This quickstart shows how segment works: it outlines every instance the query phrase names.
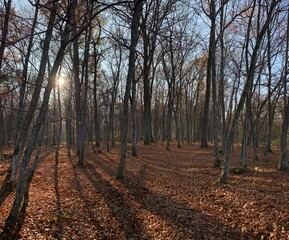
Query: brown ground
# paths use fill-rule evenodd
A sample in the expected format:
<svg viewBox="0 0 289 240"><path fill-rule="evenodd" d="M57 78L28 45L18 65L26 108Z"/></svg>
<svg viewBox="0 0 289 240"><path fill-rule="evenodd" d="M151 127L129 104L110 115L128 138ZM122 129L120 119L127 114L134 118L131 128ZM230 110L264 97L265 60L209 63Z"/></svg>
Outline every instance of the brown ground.
<svg viewBox="0 0 289 240"><path fill-rule="evenodd" d="M171 151L165 151L163 144L148 146L139 146L139 158L127 158L126 173L126 178L118 182L114 177L118 161L118 151L114 149L111 153L95 154L91 149L87 149L85 167L81 168L76 165L77 159L74 155L68 159L64 148L61 153L58 168L55 167L52 153L43 158L34 178L30 193L30 201L25 223L21 233L22 239L138 239L260 239L289 239L289 173L280 172L276 170L278 155L277 151L270 154L269 161L262 160L256 161L250 159L249 171L241 175L231 174L230 183L226 185L217 184L216 181L220 173L220 169L212 168L213 160L212 148L206 149L200 149L197 145L193 146L184 145L182 149L178 149L173 145ZM12 197L11 195L0 209L0 233L11 205ZM0 162L0 184L3 181L8 162ZM239 150L236 148L233 159L233 165L237 164Z"/></svg>

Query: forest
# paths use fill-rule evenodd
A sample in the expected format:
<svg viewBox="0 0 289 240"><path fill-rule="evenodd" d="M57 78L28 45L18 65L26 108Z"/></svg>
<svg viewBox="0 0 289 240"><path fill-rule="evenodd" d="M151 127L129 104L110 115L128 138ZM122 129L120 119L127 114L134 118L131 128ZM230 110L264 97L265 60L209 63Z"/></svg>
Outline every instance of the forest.
<svg viewBox="0 0 289 240"><path fill-rule="evenodd" d="M289 95L289 2L284 0L48 0L2 0L0 6L0 239L227 239L289 239L289 184L288 161Z"/></svg>

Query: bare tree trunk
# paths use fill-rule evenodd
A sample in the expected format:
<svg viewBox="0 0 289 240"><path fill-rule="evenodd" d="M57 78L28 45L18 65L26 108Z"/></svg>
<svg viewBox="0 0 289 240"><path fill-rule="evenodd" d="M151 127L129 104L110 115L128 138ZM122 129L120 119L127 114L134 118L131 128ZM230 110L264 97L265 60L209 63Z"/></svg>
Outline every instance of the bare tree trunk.
<svg viewBox="0 0 289 240"><path fill-rule="evenodd" d="M79 65L80 67L79 52L78 39L76 39L73 43L73 67L74 77L75 97L75 105L76 125L76 133L77 149L78 161L79 165L83 165L84 155L84 128L83 130L84 125L82 121L83 120L82 116L81 99L81 88L82 88L80 80L80 72Z"/></svg>
<svg viewBox="0 0 289 240"><path fill-rule="evenodd" d="M280 156L278 169L281 171L287 171L288 169L288 147L287 138L289 123L289 97L287 96L287 92L288 72L288 58L289 52L288 54L289 48L289 11L288 9L287 16L287 26L286 47L285 60L285 64L284 85L284 107L283 120L281 136L280 143Z"/></svg>
<svg viewBox="0 0 289 240"><path fill-rule="evenodd" d="M159 100L155 99L154 116L154 143L157 144L159 140L160 124L161 126L159 115L160 108L159 104L160 106Z"/></svg>
<svg viewBox="0 0 289 240"><path fill-rule="evenodd" d="M116 175L116 179L124 179L125 164L126 156L128 125L129 111L129 97L130 95L132 82L135 80L135 66L136 48L139 36L139 26L144 0L139 0L135 2L132 22L131 29L131 41L130 45L129 64L125 94L124 98L123 109L121 127L121 147L120 160L117 171Z"/></svg>
<svg viewBox="0 0 289 240"><path fill-rule="evenodd" d="M172 92L173 90L171 86L169 86L168 93L168 105L166 126L166 133L167 137L166 142L166 150L170 150L170 143L172 136L172 123L173 105L173 94Z"/></svg>
<svg viewBox="0 0 289 240"><path fill-rule="evenodd" d="M0 237L4 238L8 236L11 237L15 237L16 232L16 227L19 221L19 215L21 212L21 207L25 193L25 188L27 180L26 175L27 177L29 163L36 144L38 139L40 129L43 123L45 122L46 114L48 110L48 105L50 97L51 89L52 91L54 81L56 77L58 69L63 59L64 53L64 47L60 47L60 49L58 53L51 72L49 76L48 83L45 89L43 100L40 110L39 114L33 127L32 132L29 138L27 147L21 164L19 177L16 189L16 193L15 198L10 212L5 222L5 226L2 233Z"/></svg>
<svg viewBox="0 0 289 240"><path fill-rule="evenodd" d="M136 86L137 82L135 78L132 83L132 89L131 104L131 108L132 126L132 156L137 156L137 136L136 119Z"/></svg>
<svg viewBox="0 0 289 240"><path fill-rule="evenodd" d="M278 168L281 171L287 171L288 169L288 152L287 135L288 131L289 107L289 99L288 97L286 107L284 110L282 129L281 133L280 146L280 156Z"/></svg>
<svg viewBox="0 0 289 240"><path fill-rule="evenodd" d="M268 152L270 152L272 151L271 147L272 143L272 130L274 118L273 119L274 114L272 110L273 110L273 107L271 101L271 91L272 75L271 56L271 32L270 27L267 31L267 39L268 41L267 52L268 76L268 86L267 84L268 90L268 132L265 144L264 153L265 160L266 159L268 159Z"/></svg>
<svg viewBox="0 0 289 240"><path fill-rule="evenodd" d="M99 56L98 58L97 46L95 42L93 46L94 48L94 66L93 85L93 91L94 109L94 122L95 140L95 146L100 146L100 126L98 116L98 110L97 91L97 80L98 66Z"/></svg>
<svg viewBox="0 0 289 240"><path fill-rule="evenodd" d="M181 87L179 86L180 89L178 91L178 95L176 101L176 107L174 113L175 121L176 133L177 147L180 148L181 148L181 143L180 138L181 132L180 127L181 123L180 112L181 91Z"/></svg>
<svg viewBox="0 0 289 240"><path fill-rule="evenodd" d="M225 160L224 167L221 172L220 181L222 183L227 183L229 175L230 166L231 160L231 156L233 143L233 139L235 134L238 121L240 114L246 99L247 93L251 89L253 84L258 54L259 49L263 40L263 38L269 25L276 6L280 1L280 0L271 2L270 8L267 14L267 18L260 32L258 33L255 45L252 52L250 65L248 75L246 80L245 85L243 90L232 121L226 144L225 155ZM252 16L251 14L250 18L248 28L250 28ZM254 0L254 7L256 3L256 0ZM247 34L247 38L249 38L249 34Z"/></svg>
<svg viewBox="0 0 289 240"><path fill-rule="evenodd" d="M57 74L60 65L64 57L66 47L71 40L69 40L70 30L71 26L70 25L70 14L75 12L75 8L76 2L74 1L70 10L67 14L68 19L63 32L61 44L57 53L54 62L52 69L48 76L48 81L43 94L43 100L39 112L38 116L35 121L32 131L29 137L27 146L21 163L18 182L17 183L16 192L13 204L10 212L5 222L5 225L2 233L0 237L5 239L9 238L14 239L17 235L17 225L19 222L19 216L22 210L21 205L26 209L27 202L25 200L27 196L28 192L27 183L32 181L33 173L31 176L29 173L28 168L32 154L35 148L36 144L39 139L39 133L42 126L44 124L49 107L49 102L51 93ZM54 0L51 10L50 14L55 16L58 2ZM47 25L52 28L48 30L53 31L53 24L51 25ZM41 69L44 66L40 66ZM29 176L27 179L27 175Z"/></svg>
<svg viewBox="0 0 289 240"><path fill-rule="evenodd" d="M219 91L220 112L221 114L222 142L222 151L223 155L225 151L226 131L226 123L225 104L224 88L225 82L225 73L224 75L225 67L225 54L224 35L224 26L225 22L224 9L224 5L223 2L221 6L220 17L220 62Z"/></svg>
<svg viewBox="0 0 289 240"><path fill-rule="evenodd" d="M5 49L8 32L9 24L10 12L11 8L11 4L12 0L4 0L5 12L4 18L4 22L1 34L0 52L0 82L1 84L2 72L1 74L3 59L4 51Z"/></svg>
<svg viewBox="0 0 289 240"><path fill-rule="evenodd" d="M62 127L62 115L61 100L60 89L59 82L57 86L58 106L58 124L58 130L56 139L55 152L55 163L58 164L59 160L59 153L61 137ZM56 88L56 86L53 87Z"/></svg>
<svg viewBox="0 0 289 240"><path fill-rule="evenodd" d="M56 111L57 113L56 106L56 100L57 102L56 95L56 87L54 87L53 90L53 123L52 121L53 127L52 143L53 148L54 147L56 146L57 138L57 132L56 128L57 122Z"/></svg>
<svg viewBox="0 0 289 240"><path fill-rule="evenodd" d="M72 115L71 96L71 92L69 92L69 96L67 102L66 101L67 106L66 113L66 121L65 119L66 127L66 136L67 152L68 156L70 156L72 141Z"/></svg>
<svg viewBox="0 0 289 240"><path fill-rule="evenodd" d="M0 95L0 159L3 160L3 152L2 147L4 144L4 131L5 127L4 122L4 110L2 106L3 106L2 103L2 99ZM4 197L4 193L2 193L2 189L1 188L0 195L0 206L3 201L2 199L6 199ZM4 181L5 182L6 178ZM5 188L6 190L6 187Z"/></svg>
<svg viewBox="0 0 289 240"><path fill-rule="evenodd" d="M211 79L212 80L208 79L208 81L212 81L212 89L213 111L213 129L214 149L214 153L215 157L214 166L216 167L220 167L221 165L221 160L219 156L219 146L218 148L219 140L219 112L217 95L216 64L216 41L215 37L216 25L216 10L215 1L213 0L211 2L211 8L210 19L211 17L210 42L209 53L208 66L207 71L211 71L210 75Z"/></svg>
<svg viewBox="0 0 289 240"><path fill-rule="evenodd" d="M56 15L55 11L57 6L58 5L54 2L51 9L46 33L43 47L42 56L40 62L40 66L34 90L28 112L25 117L18 118L19 124L14 149L12 161L7 174L3 183L1 187L0 194L0 205L2 204L6 197L9 192L13 191L14 187L16 183L16 177L19 164L19 160L22 154L23 150L28 134L29 128L33 119L39 97L41 91L45 73L46 66L48 59L49 48L52 35L53 27L55 21ZM33 34L36 23L37 13L38 9L36 8L33 25L31 32L33 37ZM31 51L31 47L33 40L31 36L28 51ZM20 102L19 110L21 111L24 108ZM28 62L29 53L24 61ZM25 90L23 89L20 90L23 91ZM23 92L20 94L24 94Z"/></svg>
<svg viewBox="0 0 289 240"><path fill-rule="evenodd" d="M245 169L247 168L248 152L248 144L250 135L251 117L251 97L250 99L248 95L247 97L246 106L246 110L244 123L243 132L242 146L241 151L241 163L243 168Z"/></svg>
<svg viewBox="0 0 289 240"><path fill-rule="evenodd" d="M205 98L205 102L204 107L205 111L203 112L203 116L201 126L201 148L208 148L208 130L209 120L209 116L210 108L209 110L210 97L211 79L211 73L210 69L207 69L206 89ZM209 59L208 60L209 62Z"/></svg>

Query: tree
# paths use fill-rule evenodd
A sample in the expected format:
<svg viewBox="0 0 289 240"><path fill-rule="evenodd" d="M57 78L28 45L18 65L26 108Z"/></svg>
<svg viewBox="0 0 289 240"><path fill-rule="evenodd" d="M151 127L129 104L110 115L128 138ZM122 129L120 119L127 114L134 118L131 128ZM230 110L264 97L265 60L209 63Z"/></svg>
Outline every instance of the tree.
<svg viewBox="0 0 289 240"><path fill-rule="evenodd" d="M143 45L143 85L144 119L144 144L147 145L153 141L152 136L152 116L151 109L152 91L152 87L154 79L152 74L151 74L153 66L155 52L157 47L157 43L158 35L161 34L161 30L164 20L169 13L172 9L172 7L176 2L171 0L166 1L158 0L151 0L146 2L145 7L145 11L143 12L141 24L141 34Z"/></svg>
<svg viewBox="0 0 289 240"><path fill-rule="evenodd" d="M23 202L24 195L28 192L29 183L32 179L29 178L28 171L29 162L34 149L37 142L40 130L45 120L51 91L52 90L58 69L62 61L64 54L65 47L68 43L64 40L68 39L70 25L67 24L63 35L63 39L62 44L59 50L55 60L50 74L49 75L48 83L45 89L43 100L37 119L33 127L32 132L28 140L28 144L25 151L21 164L18 182L17 182L15 198L10 212L5 222L5 226L1 235L4 239L5 237L14 238L17 236L19 229L16 228L19 223L19 218L21 214L26 214L21 211L21 207L25 207L25 201ZM53 1L50 13L50 17L55 19L57 6L57 1ZM53 27L48 25L49 32L49 27Z"/></svg>
<svg viewBox="0 0 289 240"><path fill-rule="evenodd" d="M137 0L133 7L133 14L131 26L131 39L129 51L130 51L129 56L129 62L127 78L126 83L125 93L123 105L122 121L121 126L121 147L120 160L116 174L116 179L120 179L124 178L125 164L126 157L127 139L128 130L129 108L129 100L131 89L131 85L135 78L135 68L136 48L139 36L139 28L140 20L144 2L143 0Z"/></svg>
<svg viewBox="0 0 289 240"><path fill-rule="evenodd" d="M267 15L263 25L260 29L260 32L257 33L256 40L252 53L250 61L249 71L246 80L245 85L243 90L239 101L234 115L232 121L227 139L226 143L225 154L225 160L224 167L221 172L220 181L222 183L227 183L229 175L232 148L234 135L235 135L237 125L240 114L246 99L247 94L252 88L255 72L257 59L259 50L264 36L272 18L276 11L274 11L280 0L274 0L271 4L267 5L268 9ZM248 32L251 27L250 25L251 21L249 21L248 28ZM255 0L253 4L255 7L256 1ZM250 19L253 17L251 13Z"/></svg>
<svg viewBox="0 0 289 240"><path fill-rule="evenodd" d="M16 176L19 164L19 161L24 148L25 143L28 135L29 128L33 119L41 91L44 78L45 74L46 66L48 59L49 49L52 36L53 26L55 24L56 14L51 13L49 18L47 30L45 36L43 47L42 56L40 62L40 66L37 78L30 105L27 113L23 119L20 115L18 123L19 125L13 153L13 158L4 182L1 188L1 196L5 196L9 192L13 190L13 186L16 182ZM23 105L20 101L19 110L20 114L22 114L21 111L23 109ZM37 17L38 8L36 8L35 13L34 22ZM53 11L56 11L57 5L55 4L52 6L54 7ZM34 31L35 25L35 21L32 26L32 31ZM21 90L24 95L24 85ZM30 38L30 42L32 45L33 38ZM2 197L0 203L5 200ZM28 61L28 59L25 60ZM26 69L23 70L26 71Z"/></svg>
<svg viewBox="0 0 289 240"><path fill-rule="evenodd" d="M287 26L286 41L285 58L284 77L283 76L284 82L283 80L284 87L283 85L284 91L284 108L282 128L280 143L280 156L278 169L281 171L285 171L288 170L288 155L287 138L289 122L289 97L287 96L287 92L288 72L288 61L289 41L289 11L288 9L287 16Z"/></svg>
<svg viewBox="0 0 289 240"><path fill-rule="evenodd" d="M4 22L1 34L0 54L0 82L1 80L2 76L1 69L2 71L2 66L4 51L5 49L8 32L9 22L11 6L12 0L4 0L5 12Z"/></svg>

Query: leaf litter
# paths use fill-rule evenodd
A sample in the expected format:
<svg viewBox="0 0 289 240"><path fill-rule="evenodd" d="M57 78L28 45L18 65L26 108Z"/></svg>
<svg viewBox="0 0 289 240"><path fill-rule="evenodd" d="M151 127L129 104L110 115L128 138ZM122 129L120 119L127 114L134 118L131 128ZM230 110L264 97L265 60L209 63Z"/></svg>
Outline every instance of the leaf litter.
<svg viewBox="0 0 289 240"><path fill-rule="evenodd" d="M126 166L125 179L119 181L114 178L119 159L119 147L107 153L103 149L102 154L94 154L92 149L86 148L85 167L77 167L77 156L68 157L65 148L61 148L58 167L55 167L53 152L44 154L37 170L30 189L30 200L24 225L20 233L20 239L159 239L282 239L289 239L289 172L280 172L276 170L278 155L277 150L269 154L269 160L254 160L249 151L249 168L247 172L240 175L231 174L229 184L224 185L216 183L221 170L213 167L213 148L201 149L196 145L185 145L180 149L173 145L170 151L166 151L163 144L148 146L138 145L138 157L132 157L128 154ZM0 233L3 228L13 201L13 193L0 208ZM238 167L239 157L237 147L232 156L232 167ZM3 162L1 166L1 172L8 168L8 162ZM0 178L2 184L5 173Z"/></svg>

